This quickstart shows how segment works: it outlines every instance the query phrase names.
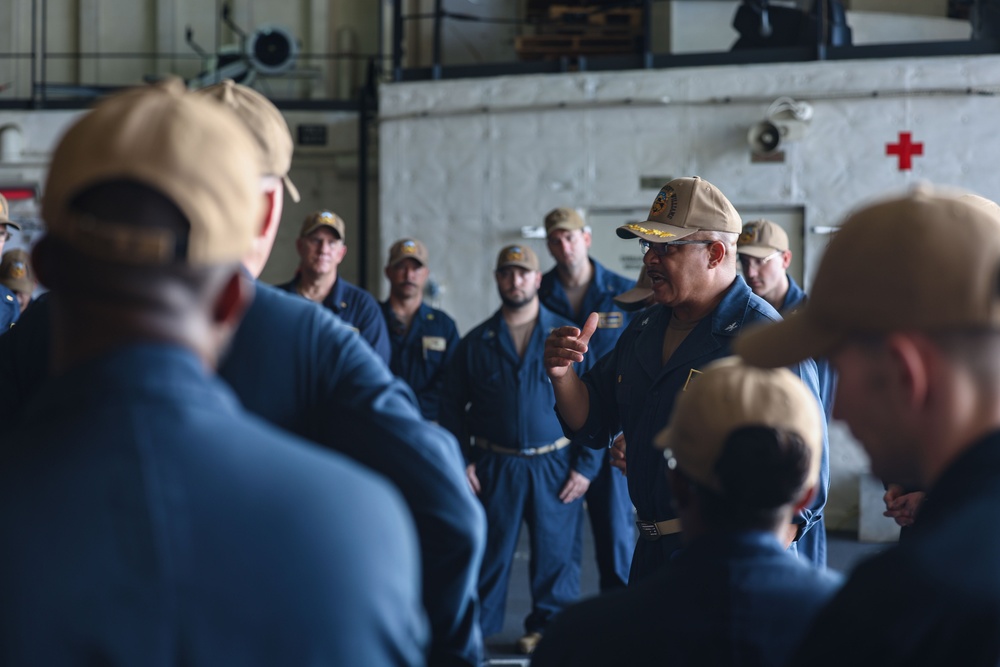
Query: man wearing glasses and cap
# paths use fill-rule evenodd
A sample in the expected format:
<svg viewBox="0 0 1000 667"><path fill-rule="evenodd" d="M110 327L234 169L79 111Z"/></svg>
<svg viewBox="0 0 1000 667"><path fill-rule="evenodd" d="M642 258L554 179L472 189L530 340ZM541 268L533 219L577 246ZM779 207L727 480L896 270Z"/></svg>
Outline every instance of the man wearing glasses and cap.
<svg viewBox="0 0 1000 667"><path fill-rule="evenodd" d="M807 297L804 292L787 272L792 257L787 234L779 225L769 220L762 219L746 223L738 240L738 253L743 277L754 293L763 298L780 313L788 314Z"/></svg>
<svg viewBox="0 0 1000 667"><path fill-rule="evenodd" d="M17 296L4 285L0 284L0 334L6 331L18 318L21 312ZM2 255L6 241L11 237L10 228L21 230L20 226L12 221L9 214L9 204L6 198L0 193L0 255Z"/></svg>
<svg viewBox="0 0 1000 667"><path fill-rule="evenodd" d="M613 449L612 455L624 461L632 499L637 511L640 536L633 558L630 585L658 570L679 545L679 524L664 471L664 461L652 444L654 435L669 422L675 400L707 363L730 354L731 342L746 325L780 320L780 315L765 301L753 293L736 271L736 243L743 226L739 214L718 188L696 176L669 181L658 193L646 222L625 224L616 231L621 238L639 238L655 304L633 320L611 352L600 359L581 379L570 366L582 360L597 324L598 314L591 314L582 330L568 326L554 331L546 343L545 361L566 435L597 448L606 447L611 436L621 427L627 447ZM820 481L816 500L786 527L784 543L789 546L817 524L828 486L828 460L824 427ZM791 368L819 396L815 362L808 359Z"/></svg>

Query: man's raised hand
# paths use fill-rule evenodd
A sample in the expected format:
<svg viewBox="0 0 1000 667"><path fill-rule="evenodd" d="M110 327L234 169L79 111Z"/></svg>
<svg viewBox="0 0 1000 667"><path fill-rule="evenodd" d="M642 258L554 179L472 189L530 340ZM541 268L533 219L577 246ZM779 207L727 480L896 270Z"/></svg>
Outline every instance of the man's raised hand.
<svg viewBox="0 0 1000 667"><path fill-rule="evenodd" d="M589 348L589 341L598 327L599 317L597 313L591 313L585 322L582 330L571 326L561 327L554 329L546 340L544 354L544 363L548 376L554 380L564 377L573 363L582 361Z"/></svg>

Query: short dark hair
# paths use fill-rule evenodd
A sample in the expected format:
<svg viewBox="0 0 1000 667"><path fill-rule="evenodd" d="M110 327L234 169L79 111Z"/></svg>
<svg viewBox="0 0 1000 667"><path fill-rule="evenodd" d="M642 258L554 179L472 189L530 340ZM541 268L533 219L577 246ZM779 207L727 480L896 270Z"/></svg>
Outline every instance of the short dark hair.
<svg viewBox="0 0 1000 667"><path fill-rule="evenodd" d="M798 500L804 488L810 468L810 449L798 434L787 430L761 426L748 426L733 431L726 440L714 470L721 483L722 491L717 492L691 481L699 497L704 521L714 527L728 529L772 529L781 521L784 508Z"/></svg>
<svg viewBox="0 0 1000 667"><path fill-rule="evenodd" d="M181 260L161 265L148 265L109 260L79 249L71 242L49 235L38 243L46 258L47 286L56 293L73 301L111 303L121 308L154 310L173 309L179 305L178 297L190 303L204 298L219 285L220 276L232 273L233 267L212 267L190 266ZM176 237L178 244L186 246L190 225L183 213L171 200L156 190L136 181L123 179L104 182L91 187L74 197L69 207L72 214L88 216L102 222L149 229L156 228L168 230ZM168 284L175 287L165 289Z"/></svg>

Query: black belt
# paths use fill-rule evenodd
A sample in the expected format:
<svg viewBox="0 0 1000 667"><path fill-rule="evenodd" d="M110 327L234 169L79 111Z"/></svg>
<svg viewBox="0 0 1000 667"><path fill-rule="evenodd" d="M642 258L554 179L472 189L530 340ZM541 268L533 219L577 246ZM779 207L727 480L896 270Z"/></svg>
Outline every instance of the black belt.
<svg viewBox="0 0 1000 667"><path fill-rule="evenodd" d="M570 444L570 440L564 437L559 439L551 444L535 448L517 449L500 446L493 443L482 437L476 436L472 438L473 446L496 453L512 456L526 457L530 457L547 454L565 447Z"/></svg>
<svg viewBox="0 0 1000 667"><path fill-rule="evenodd" d="M664 536L674 534L681 532L681 523L679 519L665 520L667 521L653 522L639 520L635 522L643 539L654 541Z"/></svg>

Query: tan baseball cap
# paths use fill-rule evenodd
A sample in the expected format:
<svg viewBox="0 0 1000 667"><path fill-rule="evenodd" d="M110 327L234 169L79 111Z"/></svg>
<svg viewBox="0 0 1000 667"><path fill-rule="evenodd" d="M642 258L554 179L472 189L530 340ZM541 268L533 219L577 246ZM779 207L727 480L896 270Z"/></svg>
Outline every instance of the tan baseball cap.
<svg viewBox="0 0 1000 667"><path fill-rule="evenodd" d="M566 231L580 230L585 227L585 223L583 219L577 211L571 208L561 207L550 211L546 216L544 221L545 231L547 235L554 230L568 230Z"/></svg>
<svg viewBox="0 0 1000 667"><path fill-rule="evenodd" d="M138 87L107 97L69 128L56 148L51 161L42 200L42 214L51 235L70 244L82 252L108 260L140 264L163 264L180 261L203 266L241 260L257 235L262 207L259 188L261 155L257 143L233 113L210 99L188 93L181 79L172 78L158 84ZM89 188L114 180L132 180L160 192L177 206L191 225L187 239L179 239L173 232L104 221L76 214L70 209L74 198Z"/></svg>
<svg viewBox="0 0 1000 667"><path fill-rule="evenodd" d="M639 310L645 306L645 302L653 296L652 284L647 274L645 265L644 265L633 288L617 296L613 297L613 301L620 307L627 311Z"/></svg>
<svg viewBox="0 0 1000 667"><path fill-rule="evenodd" d="M343 241L346 241L346 227L342 218L336 214L328 210L320 210L309 214L303 222L299 236L299 238L304 238L316 230L322 227L328 227L337 234L338 238Z"/></svg>
<svg viewBox="0 0 1000 667"><path fill-rule="evenodd" d="M998 204L994 201L976 194L966 193L959 196L959 199L978 207L994 215L1000 215L1000 204Z"/></svg>
<svg viewBox="0 0 1000 667"><path fill-rule="evenodd" d="M745 225L739 238L737 250L739 254L743 254L761 259L768 257L778 251L789 251L789 245L787 233L777 223L764 219L749 222Z"/></svg>
<svg viewBox="0 0 1000 667"><path fill-rule="evenodd" d="M35 281L28 252L22 249L14 249L4 253L0 262L0 283L14 291L32 293L35 288Z"/></svg>
<svg viewBox="0 0 1000 667"><path fill-rule="evenodd" d="M785 366L810 357L826 357L851 334L878 334L896 330L939 331L974 328L1000 329L1000 213L948 192L920 186L907 195L872 204L851 215L831 241L818 268L808 303L783 321L747 333L736 340L734 350L752 364L766 367Z"/></svg>
<svg viewBox="0 0 1000 667"><path fill-rule="evenodd" d="M10 219L9 206L8 200L0 193L0 225L11 226L20 231L21 229L20 225L14 222Z"/></svg>
<svg viewBox="0 0 1000 667"><path fill-rule="evenodd" d="M674 179L663 186L654 200L647 221L639 223L630 223L620 226L615 232L622 239L640 238L656 243L663 243L682 238L700 231L716 231L741 233L742 221L737 211L721 191L709 182L696 176Z"/></svg>
<svg viewBox="0 0 1000 667"><path fill-rule="evenodd" d="M502 249L498 256L496 270L499 270L507 266L517 266L532 271L538 271L540 266L538 258L536 254L530 247L519 245L511 245Z"/></svg>
<svg viewBox="0 0 1000 667"><path fill-rule="evenodd" d="M300 202L300 194L288 176L292 160L294 143L286 121L275 105L262 94L251 88L237 83L230 79L226 79L222 82L198 89L195 93L209 96L223 103L235 112L244 122L259 144L263 155L264 173L268 175L280 176L292 200L296 202Z"/></svg>
<svg viewBox="0 0 1000 667"><path fill-rule="evenodd" d="M678 468L691 479L717 492L724 491L714 470L727 440L734 431L744 427L759 426L785 430L796 434L804 441L811 455L805 488L810 488L818 483L822 451L822 414L816 397L798 377L785 368L766 369L751 367L733 356L713 362L677 398L669 426L656 436L655 443L660 448L668 449Z"/></svg>
<svg viewBox="0 0 1000 667"><path fill-rule="evenodd" d="M397 240L391 247L386 267L392 267L406 259L413 259L423 266L427 266L429 257L428 251L423 243L416 239L408 238Z"/></svg>

